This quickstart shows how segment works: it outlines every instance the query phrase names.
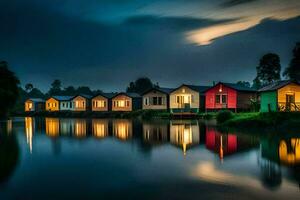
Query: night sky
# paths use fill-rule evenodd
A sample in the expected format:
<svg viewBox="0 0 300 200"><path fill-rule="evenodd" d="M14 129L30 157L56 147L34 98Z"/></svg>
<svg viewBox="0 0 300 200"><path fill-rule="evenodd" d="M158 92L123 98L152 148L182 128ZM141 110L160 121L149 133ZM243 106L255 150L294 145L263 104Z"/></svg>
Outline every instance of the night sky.
<svg viewBox="0 0 300 200"><path fill-rule="evenodd" d="M5 60L9 62L11 69L17 73L23 85L29 82L43 90L47 90L54 79L60 79L64 86L72 85L76 86L85 85L89 86L93 89L101 89L105 91L117 91L124 90L130 81L141 76L147 76L162 86L175 87L182 83L208 85L215 81L235 82L239 80L252 81L256 73L255 69L261 56L266 53L273 52L280 55L283 69L287 66L291 58L291 52L296 42L300 40L300 0L294 0L25 0L0 0L0 60Z"/></svg>

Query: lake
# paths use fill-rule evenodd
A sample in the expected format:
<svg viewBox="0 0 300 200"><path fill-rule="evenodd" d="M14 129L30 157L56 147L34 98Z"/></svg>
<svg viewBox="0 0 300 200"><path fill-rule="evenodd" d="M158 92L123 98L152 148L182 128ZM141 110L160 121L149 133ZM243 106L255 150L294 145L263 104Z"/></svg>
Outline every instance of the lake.
<svg viewBox="0 0 300 200"><path fill-rule="evenodd" d="M300 199L300 133L286 133L276 134L271 136L265 133L253 134L217 130L213 121L183 120L153 120L147 121L124 119L93 119L37 118L25 117L0 122L0 199L139 199L255 199Z"/></svg>

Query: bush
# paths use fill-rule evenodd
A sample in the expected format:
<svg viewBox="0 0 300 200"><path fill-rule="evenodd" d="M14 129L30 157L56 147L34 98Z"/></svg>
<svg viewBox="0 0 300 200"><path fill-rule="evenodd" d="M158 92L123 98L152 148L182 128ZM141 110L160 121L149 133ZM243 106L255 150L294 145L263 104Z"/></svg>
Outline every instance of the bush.
<svg viewBox="0 0 300 200"><path fill-rule="evenodd" d="M232 112L230 111L222 111L218 112L218 113L216 118L218 123L223 123L228 120L232 119L234 117Z"/></svg>

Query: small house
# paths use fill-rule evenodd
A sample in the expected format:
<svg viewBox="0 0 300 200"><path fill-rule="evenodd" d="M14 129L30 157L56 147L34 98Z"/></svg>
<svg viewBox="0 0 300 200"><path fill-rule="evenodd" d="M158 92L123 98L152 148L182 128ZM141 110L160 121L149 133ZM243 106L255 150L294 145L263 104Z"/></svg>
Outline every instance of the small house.
<svg viewBox="0 0 300 200"><path fill-rule="evenodd" d="M53 112L63 110L61 111L72 110L72 104L71 99L72 101L73 96L52 96L46 100L46 104L45 106L47 111Z"/></svg>
<svg viewBox="0 0 300 200"><path fill-rule="evenodd" d="M119 93L112 97L112 111L132 111L137 110L142 108L142 98L139 94L135 93Z"/></svg>
<svg viewBox="0 0 300 200"><path fill-rule="evenodd" d="M205 102L205 98L204 93L209 87L205 86L201 86L189 85L184 84L170 92L169 98L169 104L170 112L174 114L193 114L197 113L201 110L204 110Z"/></svg>
<svg viewBox="0 0 300 200"><path fill-rule="evenodd" d="M80 94L82 95L77 95L72 98L72 105L73 103L72 111L86 111L90 110L90 100L92 97L88 95L86 95Z"/></svg>
<svg viewBox="0 0 300 200"><path fill-rule="evenodd" d="M282 111L300 111L300 85L298 82L294 81L285 80L283 81L279 81L264 87L259 90L260 96L260 110L261 112Z"/></svg>
<svg viewBox="0 0 300 200"><path fill-rule="evenodd" d="M25 101L25 112L34 112L43 111L45 108L45 100L38 98L30 98Z"/></svg>
<svg viewBox="0 0 300 200"><path fill-rule="evenodd" d="M112 106L111 103L111 98L116 94L114 93L99 93L93 97L91 101L92 101L92 110L93 112L104 111L110 111Z"/></svg>
<svg viewBox="0 0 300 200"><path fill-rule="evenodd" d="M144 93L143 96L143 107L142 105L143 110L167 110L169 107L169 96L170 92L174 89L166 88L152 88Z"/></svg>
<svg viewBox="0 0 300 200"><path fill-rule="evenodd" d="M245 110L249 110L251 107L251 101L252 99L256 99L257 95L257 93L255 89L254 89L237 84L231 83L227 83L219 82L219 83L215 85L207 90L206 89L205 96L206 100L205 107L206 111L214 111L222 109L227 109L237 111L238 109Z"/></svg>

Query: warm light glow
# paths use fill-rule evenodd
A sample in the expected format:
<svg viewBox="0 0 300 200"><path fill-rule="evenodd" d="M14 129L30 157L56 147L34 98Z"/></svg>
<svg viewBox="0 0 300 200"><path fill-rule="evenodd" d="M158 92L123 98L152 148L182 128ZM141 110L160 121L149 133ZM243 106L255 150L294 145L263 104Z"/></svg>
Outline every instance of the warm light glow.
<svg viewBox="0 0 300 200"><path fill-rule="evenodd" d="M124 120L120 120L122 121L115 121L113 125L113 132L114 136L122 140L126 140L130 138L131 138L132 134L132 127L130 121Z"/></svg>
<svg viewBox="0 0 300 200"><path fill-rule="evenodd" d="M280 161L284 163L294 165L292 164L300 163L300 138L292 138L290 141L291 148L289 151L286 141L282 140L280 141L279 148L279 155Z"/></svg>
<svg viewBox="0 0 300 200"><path fill-rule="evenodd" d="M32 145L33 131L34 125L33 118L31 117L25 117L25 126L26 140L27 144L29 147L30 153L32 153Z"/></svg>
<svg viewBox="0 0 300 200"><path fill-rule="evenodd" d="M125 107L126 103L126 101L124 100L119 100L115 101L116 108L117 107Z"/></svg>
<svg viewBox="0 0 300 200"><path fill-rule="evenodd" d="M81 119L79 119L75 121L75 128L74 132L75 131L74 133L76 137L86 137L86 133L87 135L86 130L87 132L86 127L87 129L86 121Z"/></svg>
<svg viewBox="0 0 300 200"><path fill-rule="evenodd" d="M55 137L59 136L59 119L55 118L47 118L45 119L46 123L46 134L51 137Z"/></svg>
<svg viewBox="0 0 300 200"><path fill-rule="evenodd" d="M108 136L108 121L104 120L94 120L92 121L93 131L93 135L98 138L103 138Z"/></svg>
<svg viewBox="0 0 300 200"><path fill-rule="evenodd" d="M12 129L13 123L12 125L12 120L7 120L7 134L11 134L12 133Z"/></svg>

